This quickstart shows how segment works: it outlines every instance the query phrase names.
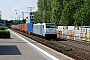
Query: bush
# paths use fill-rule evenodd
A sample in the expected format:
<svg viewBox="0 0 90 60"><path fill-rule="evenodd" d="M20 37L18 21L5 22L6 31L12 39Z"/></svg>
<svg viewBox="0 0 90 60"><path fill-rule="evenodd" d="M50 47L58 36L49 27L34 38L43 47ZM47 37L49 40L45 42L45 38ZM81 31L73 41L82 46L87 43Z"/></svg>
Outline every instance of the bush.
<svg viewBox="0 0 90 60"><path fill-rule="evenodd" d="M2 26L0 26L0 30L4 30L6 29Z"/></svg>
<svg viewBox="0 0 90 60"><path fill-rule="evenodd" d="M0 30L0 38L10 38L10 32L5 30Z"/></svg>

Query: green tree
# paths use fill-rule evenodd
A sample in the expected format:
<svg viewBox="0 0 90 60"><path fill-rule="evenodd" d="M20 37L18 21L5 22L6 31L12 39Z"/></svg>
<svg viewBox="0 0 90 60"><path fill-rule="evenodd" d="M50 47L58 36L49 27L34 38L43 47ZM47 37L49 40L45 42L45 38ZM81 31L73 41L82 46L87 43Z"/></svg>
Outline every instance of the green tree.
<svg viewBox="0 0 90 60"><path fill-rule="evenodd" d="M38 0L38 11L36 12L37 18L39 22L44 22L45 17L44 14L45 16L44 12L44 8L45 10L44 5L44 0Z"/></svg>
<svg viewBox="0 0 90 60"><path fill-rule="evenodd" d="M71 25L69 26L73 25L77 26L80 25L78 26L85 25L90 25L89 23L90 19L89 21L90 17L89 19L90 15L90 10L89 12L90 8L89 5L90 7L90 1L88 0L38 0L38 10L35 12L34 13L35 22L51 22L56 24L57 25L61 25L66 26Z"/></svg>
<svg viewBox="0 0 90 60"><path fill-rule="evenodd" d="M86 26L90 26L89 22L90 22L89 18L90 19L89 15L90 17L90 6L89 8L90 4L90 0L85 0L83 5L81 5L81 8L77 9L76 12L73 17L75 20L75 21L74 25L77 26L84 26L82 25Z"/></svg>

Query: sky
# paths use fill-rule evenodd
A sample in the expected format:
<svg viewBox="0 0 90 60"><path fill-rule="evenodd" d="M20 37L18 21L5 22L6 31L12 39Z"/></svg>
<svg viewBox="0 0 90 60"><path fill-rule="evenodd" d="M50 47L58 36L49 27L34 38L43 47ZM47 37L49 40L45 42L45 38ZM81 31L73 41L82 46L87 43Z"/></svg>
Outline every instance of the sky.
<svg viewBox="0 0 90 60"><path fill-rule="evenodd" d="M11 20L16 18L14 17L21 16L22 18L22 13L20 12L25 12L30 11L26 8L29 7L34 7L33 10L33 11L37 11L38 7L37 9L37 1L39 0L0 0L0 11L2 11L2 19L4 19ZM25 17L29 14L25 13ZM16 11L17 9L17 15L14 13L16 13L15 9Z"/></svg>

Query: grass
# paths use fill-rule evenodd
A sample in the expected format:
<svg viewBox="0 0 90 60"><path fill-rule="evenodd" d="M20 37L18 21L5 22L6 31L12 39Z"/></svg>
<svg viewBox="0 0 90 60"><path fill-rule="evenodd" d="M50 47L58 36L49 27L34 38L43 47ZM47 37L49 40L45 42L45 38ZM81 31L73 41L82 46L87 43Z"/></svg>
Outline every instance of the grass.
<svg viewBox="0 0 90 60"><path fill-rule="evenodd" d="M60 44L59 48L63 49L61 50L68 51L66 52L73 50L70 48L65 46L61 46Z"/></svg>
<svg viewBox="0 0 90 60"><path fill-rule="evenodd" d="M49 41L51 42L49 43L54 44L54 40L53 39Z"/></svg>

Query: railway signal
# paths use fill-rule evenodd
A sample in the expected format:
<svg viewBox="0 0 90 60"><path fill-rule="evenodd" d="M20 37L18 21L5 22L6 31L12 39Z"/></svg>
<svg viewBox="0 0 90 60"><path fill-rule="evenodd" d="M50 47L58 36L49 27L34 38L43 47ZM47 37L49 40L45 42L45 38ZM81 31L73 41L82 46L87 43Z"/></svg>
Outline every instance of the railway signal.
<svg viewBox="0 0 90 60"><path fill-rule="evenodd" d="M28 20L27 18L26 23L34 23L34 16L32 10L34 7L27 7L29 10L29 12L27 12L29 15Z"/></svg>

